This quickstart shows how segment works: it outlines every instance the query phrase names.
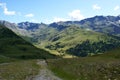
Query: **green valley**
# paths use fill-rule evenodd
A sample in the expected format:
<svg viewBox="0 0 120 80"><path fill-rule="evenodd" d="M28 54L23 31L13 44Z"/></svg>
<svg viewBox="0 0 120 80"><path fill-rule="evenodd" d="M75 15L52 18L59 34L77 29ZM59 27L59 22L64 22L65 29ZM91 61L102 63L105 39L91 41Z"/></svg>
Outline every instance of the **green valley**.
<svg viewBox="0 0 120 80"><path fill-rule="evenodd" d="M89 18L81 21L77 21L71 22L72 21L64 22L60 22L49 24L40 23L24 22L19 23L16 25L5 21L1 21L0 30L0 79L4 80L36 80L40 79L43 80L48 78L52 80L56 78L58 79L56 80L118 80L120 79L119 74L120 76L120 46L119 27L118 23L115 22L116 26L108 22L109 25L105 24L104 25L101 23L106 23L106 20L113 21L110 19L105 17L97 16L98 17ZM92 26L92 22L96 22L93 24Z"/></svg>
<svg viewBox="0 0 120 80"><path fill-rule="evenodd" d="M0 80L120 80L120 0L0 0Z"/></svg>

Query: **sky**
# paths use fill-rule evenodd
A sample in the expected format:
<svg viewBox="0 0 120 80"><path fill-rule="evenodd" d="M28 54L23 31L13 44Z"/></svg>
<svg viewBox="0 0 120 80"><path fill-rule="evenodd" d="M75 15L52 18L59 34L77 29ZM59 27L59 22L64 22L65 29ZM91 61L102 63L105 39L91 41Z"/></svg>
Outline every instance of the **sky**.
<svg viewBox="0 0 120 80"><path fill-rule="evenodd" d="M92 17L98 15L102 15L106 16L110 15L112 16L116 16L120 15L120 0L0 0L0 20L4 20L15 23L23 22L27 21L32 22L41 23L41 22L49 24L49 23L61 21L78 21L87 18Z"/></svg>

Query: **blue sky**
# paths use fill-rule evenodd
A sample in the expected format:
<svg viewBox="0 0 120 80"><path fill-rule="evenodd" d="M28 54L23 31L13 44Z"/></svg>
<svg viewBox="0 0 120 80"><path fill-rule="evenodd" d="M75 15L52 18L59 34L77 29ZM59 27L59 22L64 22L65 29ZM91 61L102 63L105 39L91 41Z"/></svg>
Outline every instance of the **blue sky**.
<svg viewBox="0 0 120 80"><path fill-rule="evenodd" d="M0 0L0 20L4 20L16 23L21 22L27 21L34 22L39 22L48 23L60 21L75 20L80 20L85 18L92 17L98 15L105 15L103 16L110 15L115 16L120 15L120 0Z"/></svg>

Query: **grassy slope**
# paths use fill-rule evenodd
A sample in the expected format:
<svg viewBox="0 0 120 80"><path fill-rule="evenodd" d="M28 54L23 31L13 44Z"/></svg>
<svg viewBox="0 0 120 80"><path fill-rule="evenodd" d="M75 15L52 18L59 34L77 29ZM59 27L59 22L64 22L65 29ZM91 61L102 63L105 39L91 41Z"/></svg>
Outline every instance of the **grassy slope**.
<svg viewBox="0 0 120 80"><path fill-rule="evenodd" d="M83 30L77 27L71 26L73 27L70 27L66 29L59 33L60 34L56 36L61 38L60 39L52 43L55 44L59 42L61 42L60 46L61 45L62 46L63 45L64 47L64 44L67 48L72 47L77 44L82 43L80 42L84 41L88 39L92 41L104 40L109 37L107 35L103 35L103 34L91 31Z"/></svg>
<svg viewBox="0 0 120 80"><path fill-rule="evenodd" d="M41 59L45 58L43 59L48 58L55 58L55 56L50 54L48 54L50 53L44 50L40 49L39 49L35 47L26 41L21 38L11 31L5 27L1 25L0 26L0 57L1 61L0 62L4 61L2 62L4 62L5 59L5 61L8 60L9 62L10 58L23 59L36 59L43 58Z"/></svg>
<svg viewBox="0 0 120 80"><path fill-rule="evenodd" d="M45 48L47 49L47 50L51 52L56 54L59 53L57 54L61 53L65 53L66 50L72 47L74 47L78 44L82 43L83 41L90 40L92 42L97 42L101 40L104 41L106 41L112 38L112 37L109 36L104 34L92 31L87 30L83 29L85 30L78 28L80 27L75 26L71 26L67 28L61 31L60 31L55 35L56 34L52 35L54 34L50 35L52 34L48 35L48 36L52 38L45 38L48 40L41 40L40 44L36 46L39 47L51 46L50 47L52 46L52 49ZM58 47L56 45L57 44L61 47ZM50 31L49 32L50 34L52 31L54 30ZM49 30L51 30L50 28ZM57 47L57 49L55 48Z"/></svg>
<svg viewBox="0 0 120 80"><path fill-rule="evenodd" d="M95 56L91 57L81 58L68 59L64 59L48 60L48 62L49 68L58 76L62 78L64 79L62 80L120 80L120 75L119 77L120 73L120 48L113 50L105 54Z"/></svg>

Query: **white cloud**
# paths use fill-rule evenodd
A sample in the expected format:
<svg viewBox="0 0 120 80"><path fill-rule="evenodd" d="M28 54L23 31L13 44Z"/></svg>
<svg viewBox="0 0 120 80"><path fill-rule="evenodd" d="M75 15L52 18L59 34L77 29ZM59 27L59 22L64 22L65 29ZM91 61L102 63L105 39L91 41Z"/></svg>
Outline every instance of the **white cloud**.
<svg viewBox="0 0 120 80"><path fill-rule="evenodd" d="M72 12L68 13L69 17L73 20L80 20L84 19L84 17L81 13L80 10L73 10Z"/></svg>
<svg viewBox="0 0 120 80"><path fill-rule="evenodd" d="M29 18L34 17L34 14L30 13L31 14L27 14L24 16Z"/></svg>
<svg viewBox="0 0 120 80"><path fill-rule="evenodd" d="M114 11L116 11L120 9L120 6L116 5L118 6L115 6Z"/></svg>
<svg viewBox="0 0 120 80"><path fill-rule="evenodd" d="M69 15L65 17L67 18L57 17L52 17L54 18L50 20L48 19L43 20L45 21L45 23L49 24L50 23L64 21L68 21L75 20L73 21L80 20L81 20L85 18L81 13L80 10L74 10L71 12L67 14Z"/></svg>
<svg viewBox="0 0 120 80"><path fill-rule="evenodd" d="M5 15L15 15L17 13L14 11L9 11L6 5L6 3L0 3L0 5L3 9Z"/></svg>
<svg viewBox="0 0 120 80"><path fill-rule="evenodd" d="M55 22L65 21L69 21L73 20L74 21L81 20L85 18L81 13L80 10L74 10L71 12L67 14L69 15L65 17L67 18L57 17L52 17L54 18L50 20L46 18L44 21L45 23L49 24Z"/></svg>
<svg viewBox="0 0 120 80"><path fill-rule="evenodd" d="M95 4L92 6L94 10L100 10L102 8L96 4Z"/></svg>

